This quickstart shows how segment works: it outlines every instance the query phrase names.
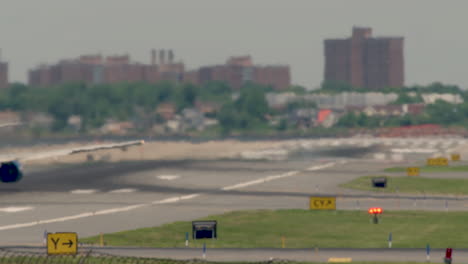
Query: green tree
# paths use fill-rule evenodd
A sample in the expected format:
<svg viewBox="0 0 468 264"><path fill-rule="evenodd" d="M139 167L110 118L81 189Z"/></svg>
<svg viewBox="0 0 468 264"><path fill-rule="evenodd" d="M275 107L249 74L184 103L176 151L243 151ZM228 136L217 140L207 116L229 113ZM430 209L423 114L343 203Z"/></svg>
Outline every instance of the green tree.
<svg viewBox="0 0 468 264"><path fill-rule="evenodd" d="M230 103L225 105L221 108L221 109L218 115L218 120L220 124L221 128L221 131L223 135L227 135L234 129L238 126L237 111L234 105L235 104Z"/></svg>
<svg viewBox="0 0 468 264"><path fill-rule="evenodd" d="M263 120L265 116L269 111L268 103L267 103L265 95L265 90L261 87L250 86L242 89L239 97L235 104L238 111L243 113L247 113L251 116L258 119Z"/></svg>
<svg viewBox="0 0 468 264"><path fill-rule="evenodd" d="M346 128L356 127L358 124L358 119L354 113L349 112L340 118L337 123L337 126L342 127L348 127Z"/></svg>
<svg viewBox="0 0 468 264"><path fill-rule="evenodd" d="M218 115L218 119L222 128L222 133L227 134L235 129L242 130L251 130L262 126L267 123L266 116L271 112L265 97L265 93L270 89L264 86L252 84L248 84L241 88L239 96L234 102L225 104Z"/></svg>
<svg viewBox="0 0 468 264"><path fill-rule="evenodd" d="M284 131L288 129L288 123L287 119L281 119L278 124L277 126L277 130L280 131Z"/></svg>
<svg viewBox="0 0 468 264"><path fill-rule="evenodd" d="M421 98L420 94L416 94L415 96L411 96L406 92L400 92L398 95L398 97L393 104L409 104L422 103L423 101L422 96Z"/></svg>
<svg viewBox="0 0 468 264"><path fill-rule="evenodd" d="M464 119L463 112L459 110L459 106L455 105L439 99L433 104L428 105L426 108L426 112L430 118L431 122L444 125L448 125L460 122Z"/></svg>
<svg viewBox="0 0 468 264"><path fill-rule="evenodd" d="M195 100L198 95L198 91L196 86L192 84L184 84L181 90L182 102L185 107L193 107L195 102Z"/></svg>
<svg viewBox="0 0 468 264"><path fill-rule="evenodd" d="M321 86L321 89L327 91L340 92L344 92L355 91L356 89L356 88L349 84L344 82L332 81L324 81Z"/></svg>

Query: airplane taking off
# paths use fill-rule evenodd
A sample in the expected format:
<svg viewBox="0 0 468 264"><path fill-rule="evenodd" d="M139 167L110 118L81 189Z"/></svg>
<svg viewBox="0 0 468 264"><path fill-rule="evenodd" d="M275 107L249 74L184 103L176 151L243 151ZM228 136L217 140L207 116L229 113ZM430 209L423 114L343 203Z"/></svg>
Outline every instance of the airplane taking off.
<svg viewBox="0 0 468 264"><path fill-rule="evenodd" d="M9 156L5 157L0 157L0 182L8 183L12 183L20 181L23 175L21 168L21 163L23 162L42 159L51 158L69 155L86 152L90 152L99 150L112 149L118 149L125 150L129 147L143 145L145 141L141 140L136 141L130 141L119 143L102 144L94 145L89 145L81 147L75 148L64 149L46 152L39 153L31 155L25 155L18 157L13 157Z"/></svg>

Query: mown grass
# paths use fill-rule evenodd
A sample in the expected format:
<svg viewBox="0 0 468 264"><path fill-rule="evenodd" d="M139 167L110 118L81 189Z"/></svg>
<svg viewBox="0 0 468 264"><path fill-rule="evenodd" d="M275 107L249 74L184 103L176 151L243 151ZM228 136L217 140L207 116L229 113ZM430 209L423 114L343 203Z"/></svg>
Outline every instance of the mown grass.
<svg viewBox="0 0 468 264"><path fill-rule="evenodd" d="M258 210L233 212L207 217L218 221L218 239L190 240L189 247L201 247L205 242L207 247L216 248L278 248L282 246L281 239L284 235L287 248L382 248L388 247L387 240L390 231L393 236L393 246L400 248L424 248L428 243L434 248L457 247L466 247L468 240L466 225L468 218L468 212L442 212L402 211L386 211L381 217L381 223L372 225L370 216L364 211L323 211L301 210ZM103 235L107 245L118 246L170 247L185 247L185 232L191 232L191 222L177 222L157 227L133 230ZM82 243L99 244L99 236L81 239Z"/></svg>
<svg viewBox="0 0 468 264"><path fill-rule="evenodd" d="M468 172L468 165L459 165L457 166L423 166L419 167L421 173L445 172ZM408 167L390 167L392 168L388 168L384 169L384 172L389 172L393 173L402 172L406 172L407 168Z"/></svg>
<svg viewBox="0 0 468 264"><path fill-rule="evenodd" d="M387 188L373 188L371 182L373 177L383 177L381 176L363 176L341 185L341 187L361 190L391 193L400 192L398 193L425 194L443 194L464 195L468 195L468 179L452 179L426 178L419 176L387 177Z"/></svg>

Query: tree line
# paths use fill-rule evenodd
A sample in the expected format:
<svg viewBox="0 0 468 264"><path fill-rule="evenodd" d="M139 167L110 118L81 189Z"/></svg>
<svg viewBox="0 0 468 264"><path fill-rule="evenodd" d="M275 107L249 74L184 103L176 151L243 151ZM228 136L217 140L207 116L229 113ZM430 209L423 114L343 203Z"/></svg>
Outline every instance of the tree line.
<svg viewBox="0 0 468 264"><path fill-rule="evenodd" d="M445 126L459 126L468 128L468 101L460 104L453 104L439 99L432 104L426 105L423 113L419 115L412 115L408 114L401 116L391 116L387 117L373 116L368 116L364 113L357 114L350 112L342 116L338 121L337 126L350 128L355 127L375 128L378 127L388 127L405 126L427 124L437 124Z"/></svg>
<svg viewBox="0 0 468 264"><path fill-rule="evenodd" d="M238 92L238 96L233 101L233 94L237 94L226 83L215 81L200 85L196 85L185 83L162 82L154 84L144 83L127 83L88 85L84 83L70 83L48 87L33 87L18 83L13 84L8 88L0 91L0 111L8 110L22 112L42 112L50 114L55 120L53 127L53 131L60 131L67 127L69 116L81 116L83 131L100 127L109 119L120 121L138 120L143 118L158 119L155 109L162 103L171 103L175 105L177 111L195 106L196 101L207 102L214 102L222 106L220 113L215 115L227 129L231 128L251 128L253 124L264 121L262 115L269 111L264 94L273 88L251 83L247 84ZM232 124L227 124L226 119L233 118Z"/></svg>
<svg viewBox="0 0 468 264"><path fill-rule="evenodd" d="M0 111L10 110L21 112L42 112L50 114L55 120L52 129L57 132L66 129L69 117L74 116L80 116L82 121L82 131L86 132L92 129L101 127L109 119L120 121L131 121L144 120L148 123L160 122L160 118L154 110L162 103L171 103L175 105L177 111L193 107L197 101L206 102L214 102L222 107L212 117L219 121L221 132L228 135L234 131L253 131L271 128L269 121L284 114L300 108L316 108L315 103L303 101L291 102L284 110L280 111L269 108L266 98L266 93L274 91L271 87L248 82L239 90L234 91L226 83L216 81L200 85L196 85L184 83L162 82L154 84L144 83L128 83L88 85L84 83L70 83L48 87L31 87L27 85L18 83L13 84L8 88L0 91ZM448 126L455 125L468 127L468 103L452 104L439 100L433 104L427 105L424 113L418 116L380 117L349 113L339 119L337 126L344 128L413 125L431 123L440 124ZM455 86L436 83L426 86L415 86L390 90L397 93L398 97L394 104L405 104L422 102L421 94L429 92L440 93L444 92L460 94L462 98L468 101L468 93ZM321 88L321 92L331 91L335 92L354 91L349 85L342 84L324 83ZM312 92L300 86L293 86L287 91L302 95ZM277 129L281 131L289 128L286 120L281 119Z"/></svg>

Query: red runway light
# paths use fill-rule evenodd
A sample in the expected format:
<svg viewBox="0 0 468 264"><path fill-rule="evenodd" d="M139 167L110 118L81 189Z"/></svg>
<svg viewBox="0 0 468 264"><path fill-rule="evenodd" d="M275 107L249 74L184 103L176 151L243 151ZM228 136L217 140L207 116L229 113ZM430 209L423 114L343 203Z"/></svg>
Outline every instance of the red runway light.
<svg viewBox="0 0 468 264"><path fill-rule="evenodd" d="M372 207L374 208L369 208L368 211L369 214L381 214L383 211L383 209L379 207Z"/></svg>
<svg viewBox="0 0 468 264"><path fill-rule="evenodd" d="M452 248L447 248L446 250L446 254L445 258L447 259L451 259L452 257Z"/></svg>

